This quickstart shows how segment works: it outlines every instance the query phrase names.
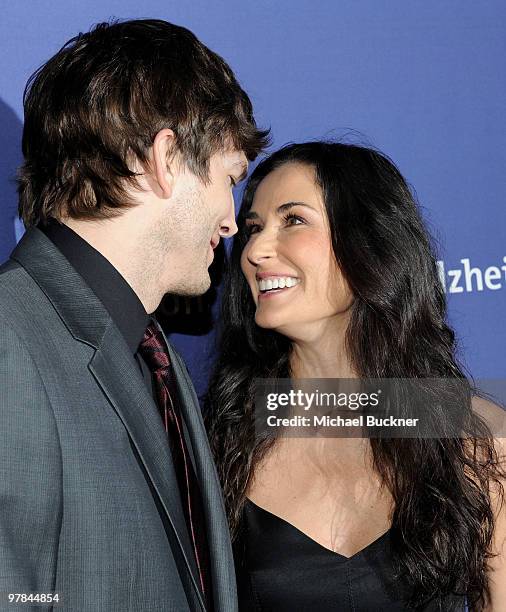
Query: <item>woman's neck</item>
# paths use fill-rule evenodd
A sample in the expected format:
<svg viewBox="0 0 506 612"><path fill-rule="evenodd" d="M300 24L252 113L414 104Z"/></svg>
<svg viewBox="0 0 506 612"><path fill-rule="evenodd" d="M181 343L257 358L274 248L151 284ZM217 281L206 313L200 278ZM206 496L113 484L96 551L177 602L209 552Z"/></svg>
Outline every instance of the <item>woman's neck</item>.
<svg viewBox="0 0 506 612"><path fill-rule="evenodd" d="M346 325L333 324L331 329L327 326L312 330L312 334L307 333L304 338L293 338L290 360L290 367L293 378L358 378L352 366L346 347Z"/></svg>

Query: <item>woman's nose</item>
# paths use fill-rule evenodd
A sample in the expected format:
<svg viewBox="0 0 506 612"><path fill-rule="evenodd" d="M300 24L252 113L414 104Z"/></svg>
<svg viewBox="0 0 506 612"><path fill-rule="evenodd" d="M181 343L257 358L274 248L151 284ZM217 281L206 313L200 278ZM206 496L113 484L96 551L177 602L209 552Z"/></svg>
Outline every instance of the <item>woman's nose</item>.
<svg viewBox="0 0 506 612"><path fill-rule="evenodd" d="M249 261L254 265L258 265L267 259L275 257L277 252L276 247L277 242L274 235L263 230L260 234L254 235L250 242L250 244L245 247L247 251L246 255Z"/></svg>

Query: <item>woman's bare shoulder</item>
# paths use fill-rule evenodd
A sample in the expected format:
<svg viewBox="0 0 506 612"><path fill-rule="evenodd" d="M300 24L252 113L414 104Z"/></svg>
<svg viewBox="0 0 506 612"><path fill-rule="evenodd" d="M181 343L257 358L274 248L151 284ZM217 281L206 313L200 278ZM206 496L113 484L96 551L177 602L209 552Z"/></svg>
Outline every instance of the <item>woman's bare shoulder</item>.
<svg viewBox="0 0 506 612"><path fill-rule="evenodd" d="M481 396L475 395L471 401L474 412L483 419L488 426L493 437L496 441L496 452L503 451L506 445L506 410L500 404Z"/></svg>

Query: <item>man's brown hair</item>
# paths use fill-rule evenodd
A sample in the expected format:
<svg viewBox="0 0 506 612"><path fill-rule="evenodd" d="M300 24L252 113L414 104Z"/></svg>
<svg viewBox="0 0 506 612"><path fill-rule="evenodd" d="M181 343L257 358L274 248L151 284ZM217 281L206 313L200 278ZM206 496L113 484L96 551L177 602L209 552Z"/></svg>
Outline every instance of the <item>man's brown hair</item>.
<svg viewBox="0 0 506 612"><path fill-rule="evenodd" d="M252 161L267 144L269 130L259 130L255 124L251 102L222 58L202 44L189 30L161 20L134 20L124 22L102 23L68 41L60 51L30 77L24 95L25 120L22 147L25 160L18 173L19 213L26 226L34 225L51 217L102 218L114 216L120 209L134 205L128 196L127 184L135 185L135 174L127 162L135 157L145 164L155 136L162 128L171 128L175 134L176 147L189 169L204 181L208 178L209 160L212 154L232 144Z"/></svg>

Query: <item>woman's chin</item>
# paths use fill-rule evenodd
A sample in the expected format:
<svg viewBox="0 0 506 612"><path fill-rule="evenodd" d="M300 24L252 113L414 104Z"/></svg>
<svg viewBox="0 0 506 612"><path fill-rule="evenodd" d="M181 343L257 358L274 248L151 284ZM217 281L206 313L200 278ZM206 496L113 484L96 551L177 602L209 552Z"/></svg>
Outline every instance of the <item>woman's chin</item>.
<svg viewBox="0 0 506 612"><path fill-rule="evenodd" d="M294 322L289 320L285 317L277 316L272 314L262 313L257 311L255 318L255 322L258 327L274 331L286 336L291 337L290 330L294 331L297 326Z"/></svg>
<svg viewBox="0 0 506 612"><path fill-rule="evenodd" d="M262 313L257 310L255 317L255 322L260 328L266 329L277 330L277 328L283 325L284 321L282 321L280 317L270 314Z"/></svg>

